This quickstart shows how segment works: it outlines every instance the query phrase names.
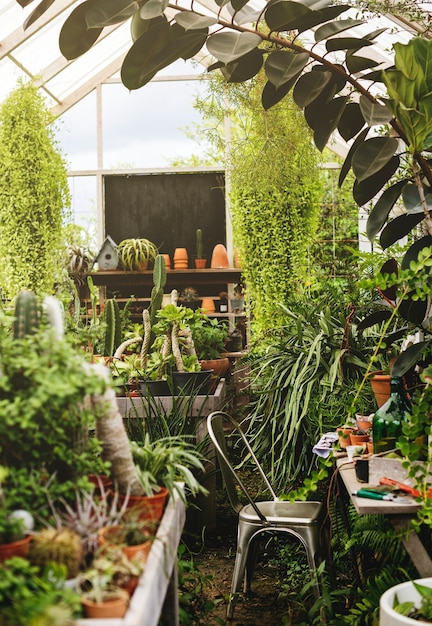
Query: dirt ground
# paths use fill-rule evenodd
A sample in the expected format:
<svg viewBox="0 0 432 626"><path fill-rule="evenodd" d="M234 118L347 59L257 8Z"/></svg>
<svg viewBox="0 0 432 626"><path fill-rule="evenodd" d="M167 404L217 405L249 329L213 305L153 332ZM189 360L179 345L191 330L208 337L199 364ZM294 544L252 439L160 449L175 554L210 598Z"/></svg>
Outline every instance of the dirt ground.
<svg viewBox="0 0 432 626"><path fill-rule="evenodd" d="M216 530L205 531L202 536L192 533L186 541L189 545L192 552L194 561L199 570L207 579L203 592L215 605L207 617L199 624L218 625L227 624L231 626L282 626L282 624L295 624L295 615L288 616L288 607L287 600L280 596L284 589L284 580L279 567L277 554L271 544L262 543L256 570L252 582L252 593L247 596L240 594L236 606L233 620L226 622L226 614L227 600L230 590L235 557L237 522L237 517L226 501L223 491L218 497ZM300 572L298 583L300 588L306 581ZM188 528L191 524L186 525L186 537L188 534Z"/></svg>

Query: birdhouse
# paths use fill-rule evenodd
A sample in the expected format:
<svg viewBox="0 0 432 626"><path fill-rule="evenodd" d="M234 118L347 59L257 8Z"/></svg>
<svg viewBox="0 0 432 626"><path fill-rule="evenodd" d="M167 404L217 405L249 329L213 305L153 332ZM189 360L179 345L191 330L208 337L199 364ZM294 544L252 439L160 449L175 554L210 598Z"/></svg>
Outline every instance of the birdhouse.
<svg viewBox="0 0 432 626"><path fill-rule="evenodd" d="M117 245L110 236L107 236L98 253L96 257L95 261L98 265L99 270L116 270L118 266L118 258Z"/></svg>

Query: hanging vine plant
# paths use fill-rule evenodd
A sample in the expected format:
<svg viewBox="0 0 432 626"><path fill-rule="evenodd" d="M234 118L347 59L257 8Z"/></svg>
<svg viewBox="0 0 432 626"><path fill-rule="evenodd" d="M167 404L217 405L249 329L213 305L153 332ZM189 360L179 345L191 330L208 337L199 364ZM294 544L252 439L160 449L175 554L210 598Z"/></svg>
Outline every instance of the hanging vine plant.
<svg viewBox="0 0 432 626"><path fill-rule="evenodd" d="M53 118L43 98L33 85L20 80L17 86L4 101L0 109L0 248L2 252L0 259L0 282L5 296L11 298L20 290L25 288L40 293L52 293L58 277L59 260L62 256L62 231L63 219L70 202L66 165L57 147L52 124Z"/></svg>

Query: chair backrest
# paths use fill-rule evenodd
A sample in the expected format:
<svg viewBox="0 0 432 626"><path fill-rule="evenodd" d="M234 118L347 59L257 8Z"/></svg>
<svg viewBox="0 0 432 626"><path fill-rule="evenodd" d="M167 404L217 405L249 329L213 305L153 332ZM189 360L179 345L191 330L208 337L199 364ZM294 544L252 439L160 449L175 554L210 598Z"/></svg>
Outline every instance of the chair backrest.
<svg viewBox="0 0 432 626"><path fill-rule="evenodd" d="M237 490L237 484L261 520L265 523L266 519L255 503L254 499L239 476L230 460L225 437L224 422L231 426L231 432L235 432L241 439L250 457L253 461L260 475L264 481L274 501L278 499L271 485L238 422L225 412L217 411L210 414L207 418L207 426L209 435L215 446L219 462L220 467L230 502L234 510L238 513L242 509L243 505L239 498Z"/></svg>

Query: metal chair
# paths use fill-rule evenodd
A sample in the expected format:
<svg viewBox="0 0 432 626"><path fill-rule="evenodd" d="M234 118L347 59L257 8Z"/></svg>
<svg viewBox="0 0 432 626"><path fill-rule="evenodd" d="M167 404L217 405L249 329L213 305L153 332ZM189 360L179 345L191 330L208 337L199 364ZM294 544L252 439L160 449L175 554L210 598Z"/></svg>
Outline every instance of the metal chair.
<svg viewBox="0 0 432 626"><path fill-rule="evenodd" d="M242 584L244 581L244 592L249 592L257 556L259 540L264 533L286 533L297 538L305 549L310 570L315 575L314 592L317 598L321 595L316 573L317 566L322 559L320 540L323 509L322 503L313 501L280 502L272 487L240 426L231 416L221 411L217 411L210 414L207 418L208 433L215 447L224 482L231 505L238 516L237 549L230 595L227 608L227 619L233 619L235 604ZM250 457L254 462L271 495L272 500L264 501L255 501L241 479L230 461L226 443L226 436L223 423L229 424L234 432L239 435ZM244 505L239 499L238 486L250 503Z"/></svg>

